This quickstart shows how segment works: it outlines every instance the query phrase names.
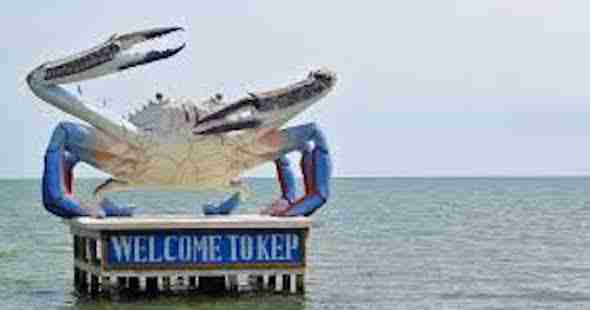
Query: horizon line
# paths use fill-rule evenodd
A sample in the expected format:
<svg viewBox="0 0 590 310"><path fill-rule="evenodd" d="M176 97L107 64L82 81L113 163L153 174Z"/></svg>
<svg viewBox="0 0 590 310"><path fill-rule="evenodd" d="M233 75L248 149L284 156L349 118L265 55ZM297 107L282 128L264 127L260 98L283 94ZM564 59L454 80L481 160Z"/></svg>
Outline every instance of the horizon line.
<svg viewBox="0 0 590 310"><path fill-rule="evenodd" d="M386 176L382 175L372 176L368 175L352 176L335 176L331 179L476 179L481 178L500 179L504 178L506 179L513 178L511 179L528 178L590 178L590 174L582 174L578 175L574 174L551 174L529 175L513 175L492 174L488 175L413 175L415 176L410 175L406 176L402 175L394 176ZM41 180L41 177L0 177L0 181L9 180ZM75 179L80 180L106 179L109 177L91 176L82 176ZM256 176L251 176L247 177L243 177L243 179L276 179L276 177ZM297 180L302 178L297 176Z"/></svg>

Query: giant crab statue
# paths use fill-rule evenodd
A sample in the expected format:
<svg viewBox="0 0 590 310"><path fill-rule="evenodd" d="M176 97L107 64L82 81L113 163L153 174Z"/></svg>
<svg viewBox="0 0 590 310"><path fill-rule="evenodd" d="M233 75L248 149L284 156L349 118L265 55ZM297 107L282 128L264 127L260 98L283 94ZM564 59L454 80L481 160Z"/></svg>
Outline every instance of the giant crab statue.
<svg viewBox="0 0 590 310"><path fill-rule="evenodd" d="M86 51L54 61L46 62L28 74L27 82L34 94L47 103L87 123L60 122L53 132L45 154L42 184L43 204L49 212L64 218L83 216L128 216L132 214L132 208L118 206L103 195L108 192L139 189L184 190L190 191L218 189L235 192L229 199L217 206L205 205L204 214L229 214L244 198L247 187L239 178L247 170L273 160L276 165L282 196L262 212L276 216L308 216L325 204L328 198L331 169L330 155L325 137L315 124L311 123L292 127L282 128L288 121L325 96L333 89L337 79L334 73L324 69L310 72L304 80L270 91L253 93L233 102L224 102L221 95L199 102L166 98L159 94L141 110L125 118L88 103L75 93L69 91L61 85L91 79L171 57L183 49L185 45L170 49L145 52L129 52L136 45L182 30L179 26L148 30L113 36L103 43ZM110 179L97 187L92 200L84 202L75 198L73 192L73 169L80 161L111 175ZM295 178L286 154L301 151L301 166L306 194L297 200L295 196Z"/></svg>

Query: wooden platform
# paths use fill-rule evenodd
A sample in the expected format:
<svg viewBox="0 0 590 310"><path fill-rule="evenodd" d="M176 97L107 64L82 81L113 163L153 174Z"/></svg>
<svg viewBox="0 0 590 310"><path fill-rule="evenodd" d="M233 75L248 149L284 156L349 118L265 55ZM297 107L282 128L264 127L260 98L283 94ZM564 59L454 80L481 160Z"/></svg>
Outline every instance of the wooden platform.
<svg viewBox="0 0 590 310"><path fill-rule="evenodd" d="M299 217L284 218L258 215L242 215L198 217L162 215L141 217L96 219L85 217L73 219L68 221L74 240L74 285L78 293L94 296L119 294L120 292L157 294L163 292L192 292L260 290L286 291L292 293L303 293L306 267L306 248L311 225L309 218Z"/></svg>

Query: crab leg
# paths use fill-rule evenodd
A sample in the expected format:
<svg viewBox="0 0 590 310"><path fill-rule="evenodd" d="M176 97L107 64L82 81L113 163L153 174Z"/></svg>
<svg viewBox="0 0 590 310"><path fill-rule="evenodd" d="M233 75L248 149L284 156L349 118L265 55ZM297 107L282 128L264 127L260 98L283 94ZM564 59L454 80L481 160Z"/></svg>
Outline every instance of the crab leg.
<svg viewBox="0 0 590 310"><path fill-rule="evenodd" d="M104 200L100 206L82 206L80 201L75 198L73 186L74 181L73 170L77 163L84 162L95 167L100 167L92 149L96 138L94 129L73 123L67 122L62 122L55 128L45 154L45 165L42 182L43 204L48 211L58 216L66 218L81 216L92 216L96 217L111 216L121 216L130 215L130 209L116 207L109 200Z"/></svg>
<svg viewBox="0 0 590 310"><path fill-rule="evenodd" d="M286 129L282 131L283 138L287 139L285 151L288 152L296 149L302 153L301 166L304 178L305 192L304 196L294 201L295 184L293 175L286 157L282 156L274 162L277 168L279 182L281 186L282 195L282 199L288 202L288 206L284 208L280 207L270 210L271 215L280 216L309 216L324 205L327 201L330 194L329 185L331 174L331 161L327 142L323 134L315 124L309 124ZM313 143L313 147L309 148L309 142Z"/></svg>
<svg viewBox="0 0 590 310"><path fill-rule="evenodd" d="M295 202L296 188L295 179L294 174L290 166L290 162L288 158L284 155L275 161L277 173L277 177L281 188L282 198L291 203Z"/></svg>

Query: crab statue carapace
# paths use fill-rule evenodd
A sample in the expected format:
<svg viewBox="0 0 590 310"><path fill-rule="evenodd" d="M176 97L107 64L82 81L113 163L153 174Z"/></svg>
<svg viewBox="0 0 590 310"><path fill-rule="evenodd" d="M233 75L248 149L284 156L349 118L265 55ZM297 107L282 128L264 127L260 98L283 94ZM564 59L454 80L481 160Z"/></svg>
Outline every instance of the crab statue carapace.
<svg viewBox="0 0 590 310"><path fill-rule="evenodd" d="M107 192L140 189L185 190L189 191L219 189L236 192L233 196L218 206L207 205L203 208L206 214L228 214L237 206L247 188L239 179L245 171L274 160L283 196L263 212L278 216L310 215L328 200L331 169L330 156L325 137L314 123L282 128L288 121L325 96L333 89L337 79L334 73L325 69L313 71L300 81L271 91L250 93L242 99L226 103L220 95L198 102L170 99L159 94L140 110L124 118L92 105L61 85L95 78L174 56L183 49L185 45L161 51L131 52L135 45L182 30L179 26L146 30L112 37L100 45L72 56L43 64L28 74L27 81L33 93L44 101L88 124L61 122L54 130L45 155L45 166L42 185L44 207L53 214L67 218L79 216L129 216L132 212L131 208L119 207L102 195ZM93 201L81 202L73 196L73 169L80 161L111 175L110 179L96 188ZM292 152L302 152L301 166L305 187L305 195L298 200L295 196L295 180L286 155Z"/></svg>

